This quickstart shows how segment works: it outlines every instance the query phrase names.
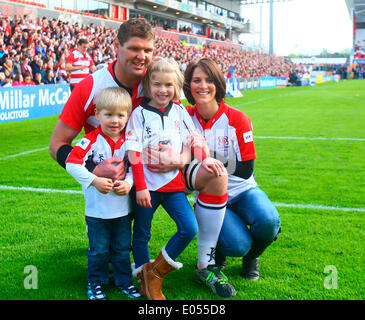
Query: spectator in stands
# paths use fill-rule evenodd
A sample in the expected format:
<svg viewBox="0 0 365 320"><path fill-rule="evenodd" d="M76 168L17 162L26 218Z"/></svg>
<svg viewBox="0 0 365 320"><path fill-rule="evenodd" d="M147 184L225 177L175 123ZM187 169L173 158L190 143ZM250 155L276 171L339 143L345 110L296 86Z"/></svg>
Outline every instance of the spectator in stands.
<svg viewBox="0 0 365 320"><path fill-rule="evenodd" d="M21 73L17 73L16 75L15 73L14 80L12 83L12 86L22 86L23 80L24 82L23 75Z"/></svg>
<svg viewBox="0 0 365 320"><path fill-rule="evenodd" d="M45 76L44 83L47 84L57 84L56 79L53 69L48 69L46 73L46 78Z"/></svg>
<svg viewBox="0 0 365 320"><path fill-rule="evenodd" d="M73 90L76 85L82 80L88 76L90 72L95 72L96 68L92 58L87 52L88 48L88 41L82 38L77 42L77 46L67 58L66 63L66 71L70 73L70 82L71 90Z"/></svg>
<svg viewBox="0 0 365 320"><path fill-rule="evenodd" d="M43 79L41 73L37 72L36 74L35 72L34 81L35 85L44 85L45 83L44 84Z"/></svg>
<svg viewBox="0 0 365 320"><path fill-rule="evenodd" d="M23 86L28 86L35 85L35 82L32 81L32 77L30 73L26 72L24 75L24 81L22 83Z"/></svg>
<svg viewBox="0 0 365 320"><path fill-rule="evenodd" d="M23 56L22 59L21 70L24 77L26 73L30 75L31 79L33 76L33 74L31 66L29 64L29 58L25 56Z"/></svg>
<svg viewBox="0 0 365 320"><path fill-rule="evenodd" d="M37 75L35 74L40 73L42 80L43 83L46 76L46 72L44 66L43 60L38 57L33 66L32 71L33 75Z"/></svg>

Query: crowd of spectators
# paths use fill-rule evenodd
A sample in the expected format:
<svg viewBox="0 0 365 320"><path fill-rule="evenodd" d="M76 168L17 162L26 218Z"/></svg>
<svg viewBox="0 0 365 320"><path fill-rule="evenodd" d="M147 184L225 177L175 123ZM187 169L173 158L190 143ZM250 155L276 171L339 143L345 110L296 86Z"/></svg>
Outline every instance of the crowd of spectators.
<svg viewBox="0 0 365 320"><path fill-rule="evenodd" d="M39 85L69 82L69 74L65 71L67 57L75 47L79 39L87 38L89 46L88 51L98 69L103 67L116 58L112 42L118 31L112 28L100 27L93 24L87 25L71 24L54 19L49 19L45 17L33 20L26 16L0 17L0 86ZM189 61L201 57L209 57L218 62L224 73L228 78L233 76L232 72L234 69L234 75L240 77L281 76L288 76L293 65L288 59L272 55L211 44L204 46L191 46L179 41L157 38L155 55L174 58L179 64L183 71Z"/></svg>
<svg viewBox="0 0 365 320"><path fill-rule="evenodd" d="M187 63L195 58L204 57L208 57L214 59L219 65L227 78L234 76L247 78L273 76L287 76L295 67L289 59L269 54L262 53L255 51L244 50L233 47L210 44L206 46L186 46L180 41L157 38L155 54L174 59L180 64L182 72L185 68ZM234 69L234 75L231 73Z"/></svg>
<svg viewBox="0 0 365 320"><path fill-rule="evenodd" d="M115 59L115 53L112 44L112 42L118 32L112 28L100 27L93 25L80 25L76 22L73 26L67 22L58 21L55 19L49 19L45 17L34 20L31 20L28 16L24 16L4 17L0 17L0 86L34 85L64 83L69 83L69 76L65 69L67 57L75 47L78 40L82 38L87 38L89 45L89 53L92 57L97 68L101 68Z"/></svg>

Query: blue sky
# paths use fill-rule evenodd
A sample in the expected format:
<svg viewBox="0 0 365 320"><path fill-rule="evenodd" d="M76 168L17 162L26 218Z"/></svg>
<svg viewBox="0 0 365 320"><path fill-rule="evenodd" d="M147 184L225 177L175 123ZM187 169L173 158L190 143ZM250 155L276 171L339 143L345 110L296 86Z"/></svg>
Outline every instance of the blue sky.
<svg viewBox="0 0 365 320"><path fill-rule="evenodd" d="M278 55L287 55L292 53L296 54L300 53L309 55L320 53L324 48L331 52L337 52L352 48L352 24L346 4L344 0L293 0L288 2L274 3L274 53ZM247 5L243 7L243 17L254 22L255 28L258 33L250 35L243 35L243 41L249 45L259 45L260 15L260 5ZM268 49L269 45L269 4L262 4L262 45Z"/></svg>

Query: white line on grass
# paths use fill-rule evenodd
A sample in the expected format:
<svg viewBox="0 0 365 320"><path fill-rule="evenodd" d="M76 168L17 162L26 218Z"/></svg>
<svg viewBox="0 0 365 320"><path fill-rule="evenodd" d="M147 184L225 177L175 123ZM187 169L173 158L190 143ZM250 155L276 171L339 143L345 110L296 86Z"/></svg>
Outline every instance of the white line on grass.
<svg viewBox="0 0 365 320"><path fill-rule="evenodd" d="M301 208L306 209L323 210L332 211L365 212L365 208L350 208L342 207L328 206L308 204L290 204L277 202L273 202L275 206L280 207ZM53 189L43 188L21 187L17 187L4 185L0 185L0 190L28 191L34 192L51 193L79 194L82 194L82 191L74 190L69 190ZM189 201L194 201L194 196L188 196Z"/></svg>
<svg viewBox="0 0 365 320"><path fill-rule="evenodd" d="M48 149L48 147L44 147L44 148L35 149L19 153L3 157L0 158L0 160L5 160L7 159L16 157L32 153L46 150Z"/></svg>
<svg viewBox="0 0 365 320"><path fill-rule="evenodd" d="M287 137L283 136L284 137L276 136L255 136L255 139L289 139L296 140L294 139L309 140L332 140L351 141L365 141L365 138L349 138L331 137L289 137L291 136Z"/></svg>

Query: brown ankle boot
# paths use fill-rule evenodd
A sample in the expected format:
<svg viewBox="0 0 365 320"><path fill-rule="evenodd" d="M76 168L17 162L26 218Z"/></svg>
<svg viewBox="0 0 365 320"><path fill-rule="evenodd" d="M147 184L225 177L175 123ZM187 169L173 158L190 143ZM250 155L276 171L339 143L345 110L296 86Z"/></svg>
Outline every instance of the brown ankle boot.
<svg viewBox="0 0 365 320"><path fill-rule="evenodd" d="M142 271L144 280L145 290L147 296L149 300L167 300L161 290L163 281L165 276L172 271L176 269L180 269L182 266L182 264L171 259L166 252L164 246L154 262L148 263L143 266Z"/></svg>

